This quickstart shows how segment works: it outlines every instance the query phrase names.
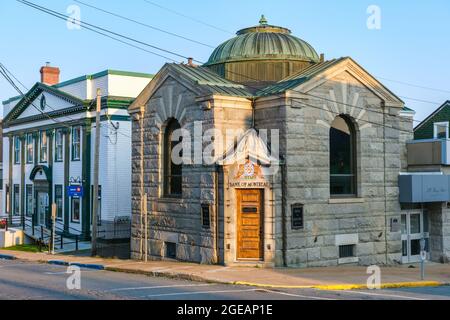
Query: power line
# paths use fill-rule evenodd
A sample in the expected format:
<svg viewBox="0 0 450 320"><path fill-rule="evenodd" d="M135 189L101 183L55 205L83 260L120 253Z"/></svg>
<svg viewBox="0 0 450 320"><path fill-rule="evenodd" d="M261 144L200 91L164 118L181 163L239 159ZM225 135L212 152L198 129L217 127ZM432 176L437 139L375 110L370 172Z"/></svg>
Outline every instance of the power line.
<svg viewBox="0 0 450 320"><path fill-rule="evenodd" d="M95 28L135 42L154 48L158 50L188 59L187 57L181 56L175 53L172 53L168 50L158 48L158 47L147 44L145 44L141 41L130 38L97 26L72 18L68 16L35 4L28 1L22 0L15 0L28 6L53 16L62 20L67 21L78 24L79 26L96 33L119 42L138 49L149 53L173 62L179 62L174 59L152 51L147 50L141 47L137 46L125 41L121 40L99 31L94 29ZM93 28L89 27L92 26Z"/></svg>
<svg viewBox="0 0 450 320"><path fill-rule="evenodd" d="M211 28L228 34L234 34L234 33L224 29L218 27L209 23L205 22L201 20L187 15L174 10L163 6L154 2L146 0L143 0L147 3L151 5L167 11L195 22Z"/></svg>
<svg viewBox="0 0 450 320"><path fill-rule="evenodd" d="M48 13L55 16L56 15L48 12L49 11L54 12L57 14L70 18L64 15L63 15L51 10L38 6L36 6L40 8L37 8L28 1L20 0L16 0L23 3L26 2L31 4L30 6L31 6L37 9L46 13ZM330 100L323 97L315 96L315 97L319 99L331 101L338 104L345 105L359 109L366 110L366 109L361 107L355 106L341 102L333 100ZM120 35L121 36L136 42L146 44L146 43L126 36ZM296 92L306 95L310 95L313 96L309 93L306 93L294 90L291 91ZM251 80L257 80L252 78L245 75L239 74L242 76L246 77ZM184 56L177 53L172 53L178 56L184 57ZM372 112L378 113L382 114L382 112L372 110ZM106 31L107 32L111 32L115 34L117 34L113 32L105 29L101 29ZM148 46L157 47L152 45L148 44L147 43ZM200 63L204 63L203 62L195 60ZM94 25L90 25L95 28L96 26ZM247 87L251 88L251 85ZM374 123L372 123L378 125L380 124ZM229 71L233 74L234 72ZM167 51L168 50L162 49L163 50ZM263 91L265 90L261 90L259 91Z"/></svg>
<svg viewBox="0 0 450 320"><path fill-rule="evenodd" d="M194 21L221 31L223 31L230 34L235 34L232 32L228 31L218 28L215 26L207 23L203 21L184 14L180 13L168 8L161 5L148 0L143 0L147 3L154 6L158 7L162 9L173 13ZM413 84L407 82L396 80L390 79L383 77L377 77L377 78L384 80L401 84L408 86L434 91L446 93L450 93L450 91L448 90L440 89L424 86ZM417 100L417 101L422 102L437 104L441 104L439 103L424 101ZM401 97L410 100L414 100L413 98L403 97Z"/></svg>
<svg viewBox="0 0 450 320"><path fill-rule="evenodd" d="M137 43L146 45L151 47L158 48L166 52L170 52L170 53L180 57L188 58L178 53L164 49L158 47L148 43L123 35L121 35L112 31L96 26L92 24L86 24L94 28L98 28L102 30L135 42ZM28 1L22 0L16 0L25 4L33 7L34 8L56 17L66 20L71 18L67 16L41 6L36 5ZM357 108L364 109L364 108L359 107L348 104L344 104L343 102L336 101L332 101L332 102ZM245 75L239 74L232 71L227 71L230 73L239 75L245 77L250 80L257 80ZM294 90L292 91L301 93L307 95L312 95L309 93L304 93ZM325 100L325 98L316 96L316 98ZM438 105L439 104L427 101L426 103L430 103ZM199 63L204 64L202 61L194 60ZM175 60L165 57L163 58L169 59L175 62ZM420 99L406 98L413 100L418 100ZM425 102L422 99L421 102Z"/></svg>
<svg viewBox="0 0 450 320"><path fill-rule="evenodd" d="M382 77L378 77L379 79L383 79L383 80L401 84L404 85L414 87L423 89L428 90L440 92L446 93L450 93L450 91L448 90L439 89L425 86L417 85L402 81L390 79Z"/></svg>
<svg viewBox="0 0 450 320"><path fill-rule="evenodd" d="M18 82L28 91L29 89L18 80L16 76L11 72L0 62L0 73L13 88L19 93L22 98L26 96L8 75L9 74ZM69 129L72 129L72 127L52 117L36 106L35 106L33 102L29 103L38 111L52 121ZM115 132L125 136L126 137L131 139L131 136L125 134L117 130ZM76 121L78 119L74 119L69 116L64 116L66 117L72 121ZM56 111L57 110L48 104L47 105L48 107L54 111ZM92 105L95 100L96 99L92 100L88 108ZM101 128L104 125L100 124Z"/></svg>
<svg viewBox="0 0 450 320"><path fill-rule="evenodd" d="M127 21L132 22L141 26L167 34L194 43L214 49L215 47L193 39L171 32L162 29L133 19L127 17L95 6L78 0L74 0L74 2L78 3L96 10L113 16Z"/></svg>

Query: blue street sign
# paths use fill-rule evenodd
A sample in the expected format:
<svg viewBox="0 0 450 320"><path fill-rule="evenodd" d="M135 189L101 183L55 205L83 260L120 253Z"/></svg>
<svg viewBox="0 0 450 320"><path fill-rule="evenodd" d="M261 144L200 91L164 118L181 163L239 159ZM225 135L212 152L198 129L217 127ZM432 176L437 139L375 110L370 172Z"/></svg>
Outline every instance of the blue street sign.
<svg viewBox="0 0 450 320"><path fill-rule="evenodd" d="M82 186L68 186L67 188L67 192L69 197L83 197L83 191L84 191Z"/></svg>

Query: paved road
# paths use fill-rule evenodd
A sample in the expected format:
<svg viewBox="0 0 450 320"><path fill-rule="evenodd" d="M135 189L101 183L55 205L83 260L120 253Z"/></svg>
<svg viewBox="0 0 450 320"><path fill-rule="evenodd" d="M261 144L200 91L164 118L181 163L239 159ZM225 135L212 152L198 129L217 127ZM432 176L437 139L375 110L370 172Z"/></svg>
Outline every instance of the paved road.
<svg viewBox="0 0 450 320"><path fill-rule="evenodd" d="M369 291L322 291L310 289L294 290L288 290L262 289L253 287L211 284L129 274L87 269L81 269L81 290L68 290L66 283L68 278L67 267L43 264L20 262L16 261L0 260L0 299L30 300L46 300L50 299L67 300L101 300L108 299L121 300L125 299L176 300L327 300L372 300L376 299L391 300L406 300L441 299L450 300L450 287L404 289Z"/></svg>

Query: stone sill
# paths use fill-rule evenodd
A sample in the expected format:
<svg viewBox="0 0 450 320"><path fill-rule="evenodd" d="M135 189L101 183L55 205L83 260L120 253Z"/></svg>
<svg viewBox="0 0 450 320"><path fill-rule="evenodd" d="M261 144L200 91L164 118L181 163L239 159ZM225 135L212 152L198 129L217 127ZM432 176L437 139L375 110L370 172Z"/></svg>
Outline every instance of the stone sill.
<svg viewBox="0 0 450 320"><path fill-rule="evenodd" d="M362 198L331 198L333 199L329 199L329 204L347 204L360 203L364 203L366 199Z"/></svg>
<svg viewBox="0 0 450 320"><path fill-rule="evenodd" d="M357 257L350 257L348 258L340 258L338 261L338 263L339 265L344 264L350 264L357 263L359 262L359 258Z"/></svg>

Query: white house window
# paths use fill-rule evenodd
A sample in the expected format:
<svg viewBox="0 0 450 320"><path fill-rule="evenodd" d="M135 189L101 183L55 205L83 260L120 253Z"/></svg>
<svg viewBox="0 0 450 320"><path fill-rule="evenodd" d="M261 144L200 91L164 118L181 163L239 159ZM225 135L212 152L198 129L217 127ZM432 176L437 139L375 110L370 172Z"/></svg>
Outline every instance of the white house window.
<svg viewBox="0 0 450 320"><path fill-rule="evenodd" d="M47 162L47 147L48 143L47 138L47 133L43 131L41 131L40 134L40 162L43 163Z"/></svg>
<svg viewBox="0 0 450 320"><path fill-rule="evenodd" d="M72 130L72 160L75 161L79 161L81 158L81 127L77 126L79 127L73 127Z"/></svg>
<svg viewBox="0 0 450 320"><path fill-rule="evenodd" d="M33 163L34 153L34 146L33 135L31 134L27 134L26 143L27 159L27 163Z"/></svg>
<svg viewBox="0 0 450 320"><path fill-rule="evenodd" d="M20 139L17 135L15 138L14 136L14 163L16 164L20 164Z"/></svg>
<svg viewBox="0 0 450 320"><path fill-rule="evenodd" d="M437 139L449 139L449 122L436 122L438 123L434 123L434 138Z"/></svg>
<svg viewBox="0 0 450 320"><path fill-rule="evenodd" d="M56 162L60 162L63 161L63 133L61 129L59 129L56 131L55 138L55 160Z"/></svg>
<svg viewBox="0 0 450 320"><path fill-rule="evenodd" d="M80 222L80 218L81 204L80 198L74 198L76 197L72 198L71 209L71 221L75 223L79 223Z"/></svg>

